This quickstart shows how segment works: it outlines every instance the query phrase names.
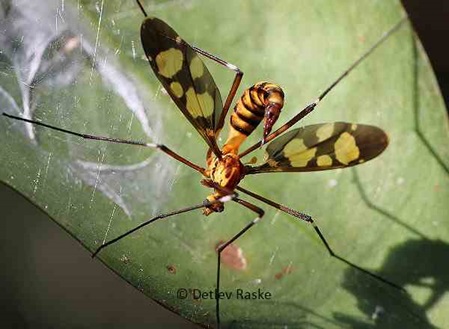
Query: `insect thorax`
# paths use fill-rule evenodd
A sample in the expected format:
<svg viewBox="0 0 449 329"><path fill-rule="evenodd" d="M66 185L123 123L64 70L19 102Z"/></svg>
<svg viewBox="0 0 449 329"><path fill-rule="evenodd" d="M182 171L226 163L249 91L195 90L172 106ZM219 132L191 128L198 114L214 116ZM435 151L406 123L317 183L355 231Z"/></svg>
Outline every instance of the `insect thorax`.
<svg viewBox="0 0 449 329"><path fill-rule="evenodd" d="M208 168L206 174L206 176L210 179L202 181L204 185L214 188L214 193L208 196L207 199L212 202L216 201L222 197L231 193L232 193L241 180L245 175L245 168L237 154L229 153L223 155L221 159L218 158L211 154L208 158ZM214 212L220 212L224 210L224 205L220 201L204 209L203 212L206 216Z"/></svg>
<svg viewBox="0 0 449 329"><path fill-rule="evenodd" d="M232 191L234 190L244 176L244 166L241 162L237 154L229 153L224 155L223 155L221 159L214 157L209 166L210 179L216 184L224 189ZM220 191L216 191L219 193L223 195Z"/></svg>

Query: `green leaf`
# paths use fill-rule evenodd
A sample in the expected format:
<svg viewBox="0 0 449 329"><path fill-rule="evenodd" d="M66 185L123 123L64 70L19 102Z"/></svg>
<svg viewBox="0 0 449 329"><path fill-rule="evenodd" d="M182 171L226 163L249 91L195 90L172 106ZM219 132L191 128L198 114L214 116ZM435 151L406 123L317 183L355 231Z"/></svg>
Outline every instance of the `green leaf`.
<svg viewBox="0 0 449 329"><path fill-rule="evenodd" d="M449 300L444 292L447 275L448 240L449 160L447 114L427 58L408 23L404 25L337 86L301 124L344 121L377 125L387 132L392 143L380 158L352 169L300 174L280 173L245 178L241 186L312 216L336 253L406 288L406 295L330 257L311 226L259 204L266 212L261 222L235 242L247 264L244 270L222 265L221 290L234 295L220 302L222 323L233 327L388 328L438 328L449 322L447 311ZM71 1L59 2L47 0L35 4L23 1L5 2L1 8L2 21L0 94L1 111L26 116L70 130L104 136L163 143L191 160L205 166L206 145L160 88L142 54L139 29L143 17L134 1ZM238 94L257 81L268 80L281 84L287 99L279 122L285 122L313 99L405 15L399 2L383 1L336 2L332 1L273 1L183 2L161 1L144 4L148 13L166 21L188 41L236 65L246 74ZM210 192L199 183L201 176L157 151L133 146L89 141L2 117L0 121L1 158L0 179L34 202L90 251L155 215L202 202ZM176 298L179 289L211 291L216 287L216 245L230 238L255 217L253 213L230 201L223 213L204 217L199 210L154 223L102 251L98 258L145 294L190 320L205 325L215 323L215 302L211 299ZM232 80L232 72L206 60L224 98ZM243 300L236 297L237 290L270 292L270 300ZM260 140L261 130L256 130L247 145ZM262 150L255 152L261 161Z"/></svg>

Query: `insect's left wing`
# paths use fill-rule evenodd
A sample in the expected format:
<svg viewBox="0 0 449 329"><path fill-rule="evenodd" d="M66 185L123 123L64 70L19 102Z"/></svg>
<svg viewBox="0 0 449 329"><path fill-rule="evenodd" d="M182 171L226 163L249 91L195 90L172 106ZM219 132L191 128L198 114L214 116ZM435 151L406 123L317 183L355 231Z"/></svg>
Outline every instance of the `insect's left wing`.
<svg viewBox="0 0 449 329"><path fill-rule="evenodd" d="M168 24L157 18L149 17L141 25L141 39L144 51L155 74L169 95L185 116L196 129L215 153L219 152L215 139L215 130L223 107L220 93L210 73L203 62L193 48L180 37Z"/></svg>
<svg viewBox="0 0 449 329"><path fill-rule="evenodd" d="M295 129L280 136L268 144L266 151L266 162L259 166L253 167L247 166L248 174L272 172L301 172L327 170L353 166L367 161L374 158L384 151L388 144L388 137L384 131L375 126L338 122L333 123L317 124Z"/></svg>

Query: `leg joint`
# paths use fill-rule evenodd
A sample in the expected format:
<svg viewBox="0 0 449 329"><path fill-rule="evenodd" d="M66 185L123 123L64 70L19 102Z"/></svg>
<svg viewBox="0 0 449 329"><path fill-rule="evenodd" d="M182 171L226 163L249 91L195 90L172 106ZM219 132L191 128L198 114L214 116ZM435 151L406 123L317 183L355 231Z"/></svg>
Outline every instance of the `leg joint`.
<svg viewBox="0 0 449 329"><path fill-rule="evenodd" d="M300 219L309 223L314 223L314 222L311 216L308 215L290 208L280 205L278 209L288 214Z"/></svg>
<svg viewBox="0 0 449 329"><path fill-rule="evenodd" d="M255 209L255 210L259 216L258 216L260 220L264 215L265 213L265 211L260 208L259 208Z"/></svg>

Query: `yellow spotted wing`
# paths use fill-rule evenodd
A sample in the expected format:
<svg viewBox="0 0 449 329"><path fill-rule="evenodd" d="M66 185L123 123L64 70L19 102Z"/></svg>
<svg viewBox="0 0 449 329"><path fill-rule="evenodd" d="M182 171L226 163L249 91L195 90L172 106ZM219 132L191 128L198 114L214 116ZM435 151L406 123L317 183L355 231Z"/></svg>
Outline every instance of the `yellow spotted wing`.
<svg viewBox="0 0 449 329"><path fill-rule="evenodd" d="M340 122L317 124L295 129L280 136L268 144L266 151L266 161L262 165L254 167L247 166L248 174L272 172L299 172L327 170L353 166L362 163L374 158L384 151L388 144L388 137L384 131L374 126Z"/></svg>
<svg viewBox="0 0 449 329"><path fill-rule="evenodd" d="M223 108L221 95L210 73L203 62L193 48L178 35L168 24L157 18L149 17L144 20L141 27L141 39L144 51L155 74L171 98L204 139L214 153L219 152L216 144L214 132Z"/></svg>

